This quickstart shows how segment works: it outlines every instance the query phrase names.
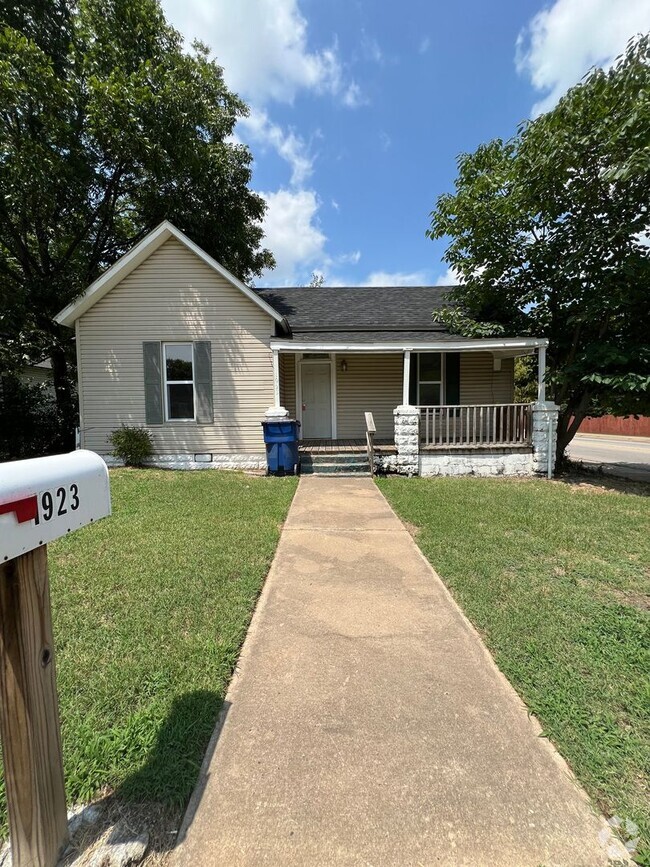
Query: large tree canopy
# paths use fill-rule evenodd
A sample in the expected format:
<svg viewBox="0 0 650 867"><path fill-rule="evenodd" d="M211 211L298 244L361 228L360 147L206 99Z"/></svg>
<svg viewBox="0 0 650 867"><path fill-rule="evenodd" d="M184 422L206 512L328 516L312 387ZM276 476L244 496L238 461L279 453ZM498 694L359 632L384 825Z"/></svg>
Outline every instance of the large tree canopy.
<svg viewBox="0 0 650 867"><path fill-rule="evenodd" d="M428 234L431 238L451 237L444 259L459 272L464 283L450 294L451 305L441 315L448 325L468 335L497 334L549 337L547 390L561 407L558 435L559 458L586 414L646 412L650 407L650 251L649 222L650 186L650 39L646 36L635 39L610 71L595 69L548 113L523 125L511 141L495 140L459 157L455 193L439 197Z"/></svg>
<svg viewBox="0 0 650 867"><path fill-rule="evenodd" d="M248 112L245 104L225 87L221 68L209 59L207 49L196 43L191 54L184 51L181 35L167 24L157 0L15 0L0 6L0 319L0 364L5 369L34 355L52 355L57 401L68 417L73 413L66 348L71 333L55 324L52 317L150 229L167 217L243 281L273 265L271 253L260 248L265 201L249 189L251 153L231 138L237 119Z"/></svg>

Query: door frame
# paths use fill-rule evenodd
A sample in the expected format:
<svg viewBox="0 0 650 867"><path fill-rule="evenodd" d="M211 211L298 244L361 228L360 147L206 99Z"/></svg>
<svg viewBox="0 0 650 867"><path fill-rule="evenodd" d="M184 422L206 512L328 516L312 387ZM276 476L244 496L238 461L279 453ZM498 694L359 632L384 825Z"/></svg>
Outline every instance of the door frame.
<svg viewBox="0 0 650 867"><path fill-rule="evenodd" d="M328 353L328 358L304 358L304 353L296 353L296 410L297 420L301 423L300 439L303 439L302 428L303 415L302 414L302 375L303 365L314 364L325 364L330 366L331 419L331 440L337 440L337 409L336 370L336 353Z"/></svg>

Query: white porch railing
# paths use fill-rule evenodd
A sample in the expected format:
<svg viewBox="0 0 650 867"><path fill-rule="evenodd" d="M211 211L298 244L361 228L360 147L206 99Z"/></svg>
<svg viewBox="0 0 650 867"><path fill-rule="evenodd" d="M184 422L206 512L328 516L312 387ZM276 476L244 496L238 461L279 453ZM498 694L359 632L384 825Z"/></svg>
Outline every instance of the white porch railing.
<svg viewBox="0 0 650 867"><path fill-rule="evenodd" d="M530 445L532 426L531 404L492 404L488 405L458 405L420 406L420 438L425 448L475 448L495 446L513 446Z"/></svg>

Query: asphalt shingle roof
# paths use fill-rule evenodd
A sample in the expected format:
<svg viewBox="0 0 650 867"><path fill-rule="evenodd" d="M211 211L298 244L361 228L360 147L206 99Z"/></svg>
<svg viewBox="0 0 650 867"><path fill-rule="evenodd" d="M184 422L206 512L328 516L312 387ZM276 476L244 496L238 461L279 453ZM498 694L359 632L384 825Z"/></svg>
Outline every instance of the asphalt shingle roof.
<svg viewBox="0 0 650 867"><path fill-rule="evenodd" d="M444 294L452 287L323 287L274 288L258 290L261 297L287 318L295 339L305 340L360 340L373 343L378 340L426 339L429 334L443 339L448 333L442 325L432 322L432 312L444 305Z"/></svg>
<svg viewBox="0 0 650 867"><path fill-rule="evenodd" d="M322 342L333 343L357 343L366 344L401 342L407 341L409 344L451 341L458 340L460 335L452 335L442 328L438 330L396 331L387 330L375 331L292 331L293 339L302 343L312 343L317 344ZM287 342L292 342L290 337Z"/></svg>

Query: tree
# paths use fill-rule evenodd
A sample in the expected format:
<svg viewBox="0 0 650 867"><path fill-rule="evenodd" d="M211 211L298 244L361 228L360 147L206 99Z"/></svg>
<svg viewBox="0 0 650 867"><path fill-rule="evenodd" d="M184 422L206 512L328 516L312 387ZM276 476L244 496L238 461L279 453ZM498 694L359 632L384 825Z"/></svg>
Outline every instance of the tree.
<svg viewBox="0 0 650 867"><path fill-rule="evenodd" d="M557 454L560 459L583 418L588 414L644 412L650 410L650 250L648 243L650 188L650 39L648 35L631 40L625 53L608 72L596 68L564 96L552 111L522 125L511 141L494 140L459 158L455 193L439 197L427 234L432 238L451 237L444 259L462 275L463 284L450 292L450 303L440 316L451 328L471 336L491 334L546 336L549 340L547 384L549 396L560 405Z"/></svg>
<svg viewBox="0 0 650 867"><path fill-rule="evenodd" d="M323 274L318 272L312 272L312 274L309 283L305 285L308 288L321 288L324 284L325 278Z"/></svg>
<svg viewBox="0 0 650 867"><path fill-rule="evenodd" d="M57 404L71 431L75 410L71 385L71 332L53 322L54 315L82 292L108 266L166 217L240 278L246 280L275 264L269 251L260 248L265 202L249 189L251 153L231 139L235 122L249 110L224 84L221 67L209 59L207 48L195 42L192 53L185 53L181 35L167 24L157 0L11 0L0 7L0 242L0 334L4 342L0 362L5 371L35 354L51 356Z"/></svg>

